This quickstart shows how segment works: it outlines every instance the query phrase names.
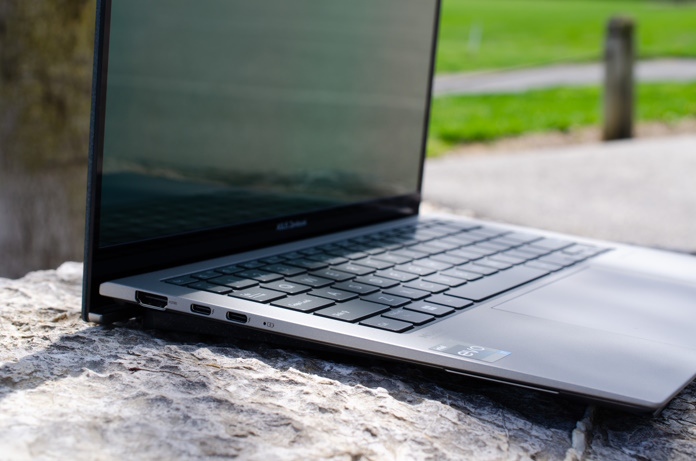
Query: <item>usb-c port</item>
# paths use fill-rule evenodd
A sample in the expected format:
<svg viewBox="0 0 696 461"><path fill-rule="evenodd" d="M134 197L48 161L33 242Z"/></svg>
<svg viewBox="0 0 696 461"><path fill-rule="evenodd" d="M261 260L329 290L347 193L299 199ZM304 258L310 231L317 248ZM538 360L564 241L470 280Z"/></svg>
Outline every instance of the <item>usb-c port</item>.
<svg viewBox="0 0 696 461"><path fill-rule="evenodd" d="M233 312L227 312L226 315L227 320L237 323L247 323L248 319L246 315Z"/></svg>
<svg viewBox="0 0 696 461"><path fill-rule="evenodd" d="M190 310L195 313L203 315L210 315L212 311L213 310L209 307L200 305L193 304L190 306Z"/></svg>

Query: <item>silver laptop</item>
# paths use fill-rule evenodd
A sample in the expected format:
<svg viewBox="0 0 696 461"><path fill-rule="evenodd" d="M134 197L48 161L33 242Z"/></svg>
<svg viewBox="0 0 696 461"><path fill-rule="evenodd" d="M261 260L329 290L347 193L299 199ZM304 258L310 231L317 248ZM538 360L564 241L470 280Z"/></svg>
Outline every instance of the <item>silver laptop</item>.
<svg viewBox="0 0 696 461"><path fill-rule="evenodd" d="M188 330L268 335L436 368L456 376L478 377L633 410L657 412L696 375L696 258L542 231L447 216L418 216L439 8L438 0L148 0L103 0L98 3L92 119L83 319L105 324L137 316ZM465 184L452 193L467 193Z"/></svg>

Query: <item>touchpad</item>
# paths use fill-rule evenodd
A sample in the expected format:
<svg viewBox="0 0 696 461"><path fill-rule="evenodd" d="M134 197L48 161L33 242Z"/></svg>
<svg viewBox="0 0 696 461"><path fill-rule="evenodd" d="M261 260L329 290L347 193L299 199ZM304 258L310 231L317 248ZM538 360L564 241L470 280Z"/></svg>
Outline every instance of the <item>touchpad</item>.
<svg viewBox="0 0 696 461"><path fill-rule="evenodd" d="M639 274L627 274L593 267L494 307L497 309L560 322L642 338L685 347L696 347L696 286L667 281Z"/></svg>

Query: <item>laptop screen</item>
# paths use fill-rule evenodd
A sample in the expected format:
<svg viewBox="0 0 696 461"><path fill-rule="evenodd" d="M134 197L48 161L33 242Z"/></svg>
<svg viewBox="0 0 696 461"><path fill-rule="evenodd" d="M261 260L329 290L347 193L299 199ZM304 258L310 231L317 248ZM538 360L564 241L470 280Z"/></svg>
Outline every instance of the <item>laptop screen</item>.
<svg viewBox="0 0 696 461"><path fill-rule="evenodd" d="M280 218L279 226L304 226L303 216L323 210L417 193L419 189L427 109L433 34L437 11L437 0L118 0L111 3L109 33L101 179L99 248Z"/></svg>

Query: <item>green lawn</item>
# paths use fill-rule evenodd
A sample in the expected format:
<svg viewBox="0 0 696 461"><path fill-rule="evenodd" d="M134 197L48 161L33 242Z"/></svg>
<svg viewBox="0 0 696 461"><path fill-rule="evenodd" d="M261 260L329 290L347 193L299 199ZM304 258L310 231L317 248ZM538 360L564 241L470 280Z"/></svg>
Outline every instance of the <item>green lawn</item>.
<svg viewBox="0 0 696 461"><path fill-rule="evenodd" d="M696 57L696 1L638 0L442 0L442 16L436 68L438 73L447 72L546 64L554 62L594 60L600 57L606 20L612 15L622 13L632 16L637 22L638 52L641 57L682 56ZM476 45L480 36L480 46Z"/></svg>
<svg viewBox="0 0 696 461"><path fill-rule="evenodd" d="M433 98L428 145L428 155L439 155L459 143L489 140L500 137L532 132L555 130L565 130L599 123L601 119L601 91L598 86L574 88L557 88L545 90L536 90L517 94L449 96ZM670 121L689 116L696 117L696 82L689 83L641 84L637 86L636 101L636 115L638 120L651 120Z"/></svg>

